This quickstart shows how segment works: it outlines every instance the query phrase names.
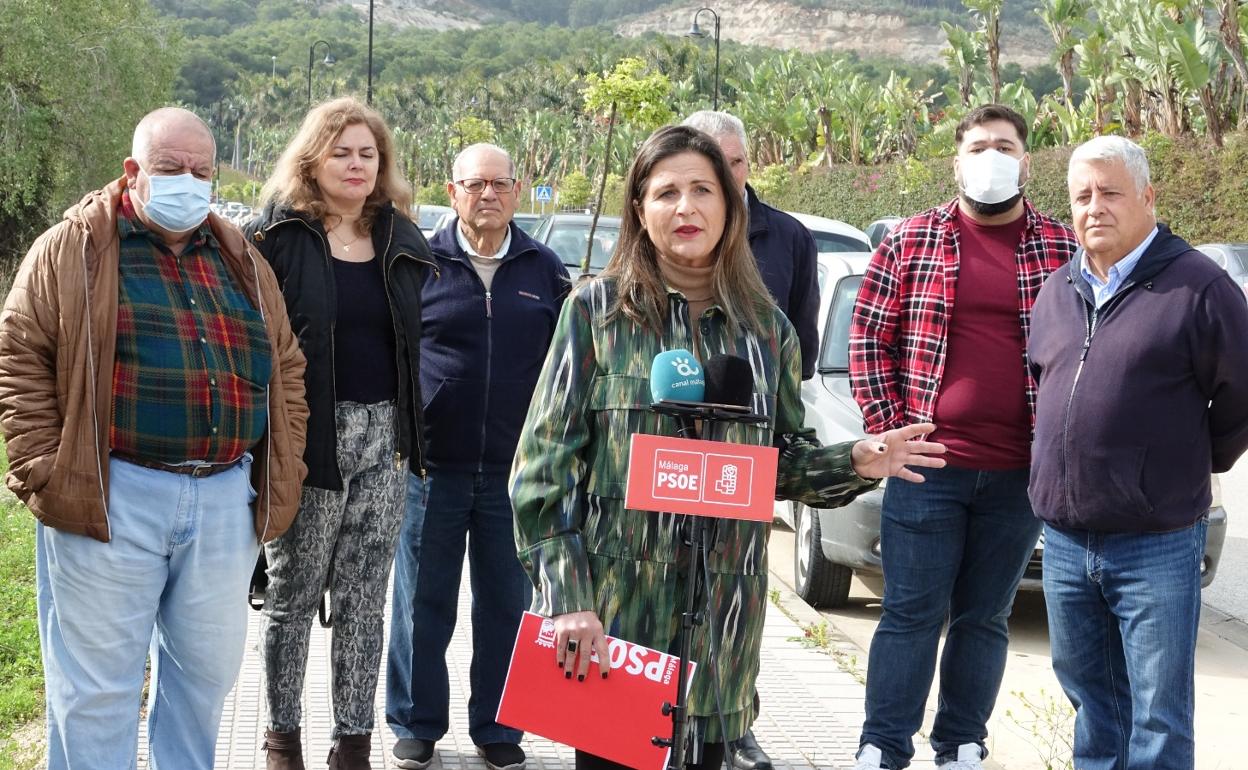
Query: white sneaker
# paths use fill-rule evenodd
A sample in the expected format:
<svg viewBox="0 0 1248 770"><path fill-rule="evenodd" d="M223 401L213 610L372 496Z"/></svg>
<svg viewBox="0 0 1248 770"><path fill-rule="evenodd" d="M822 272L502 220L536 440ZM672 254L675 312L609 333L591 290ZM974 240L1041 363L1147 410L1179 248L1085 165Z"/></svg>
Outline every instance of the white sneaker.
<svg viewBox="0 0 1248 770"><path fill-rule="evenodd" d="M866 744L861 748L856 757L856 763L848 770L884 770L882 763L882 753L880 749L875 746L870 744Z"/></svg>
<svg viewBox="0 0 1248 770"><path fill-rule="evenodd" d="M968 743L959 745L957 759L938 766L942 770L983 770L981 750L979 745L975 743Z"/></svg>

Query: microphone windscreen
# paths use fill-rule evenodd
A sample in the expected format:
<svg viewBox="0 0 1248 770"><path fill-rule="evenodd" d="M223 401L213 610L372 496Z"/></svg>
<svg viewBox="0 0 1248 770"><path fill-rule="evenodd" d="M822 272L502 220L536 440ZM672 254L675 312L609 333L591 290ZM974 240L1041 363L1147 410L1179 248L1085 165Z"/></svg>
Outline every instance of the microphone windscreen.
<svg viewBox="0 0 1248 770"><path fill-rule="evenodd" d="M710 403L749 407L752 401L754 380L752 366L744 359L736 355L718 354L707 360L705 367L705 378L704 401Z"/></svg>
<svg viewBox="0 0 1248 770"><path fill-rule="evenodd" d="M684 349L676 349L662 352L655 357L652 363L650 381L652 400L656 402L671 400L702 402L705 389L705 380L702 368L691 352Z"/></svg>

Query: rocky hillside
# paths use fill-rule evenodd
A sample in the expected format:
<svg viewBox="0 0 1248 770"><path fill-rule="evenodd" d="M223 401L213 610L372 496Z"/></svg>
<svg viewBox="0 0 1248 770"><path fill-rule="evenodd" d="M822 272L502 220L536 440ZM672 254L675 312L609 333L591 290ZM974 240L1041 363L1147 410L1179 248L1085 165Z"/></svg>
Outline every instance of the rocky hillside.
<svg viewBox="0 0 1248 770"><path fill-rule="evenodd" d="M721 38L747 44L813 52L827 50L857 53L861 56L888 56L916 62L939 62L939 52L944 43L944 34L937 23L919 23L902 14L806 7L786 0L733 0L716 5L721 18ZM436 30L477 28L489 22L506 20L500 13L468 0L375 0L376 21ZM634 37L651 31L680 36L688 29L693 14L703 3L692 2L651 11L616 24L617 33ZM1002 58L1004 62L1014 61L1025 68L1047 63L1052 44L1037 19L1025 29L1005 27ZM348 0L344 3L366 17L368 6L367 0ZM703 13L702 19L709 30L710 16ZM337 4L332 0L321 0L326 5Z"/></svg>
<svg viewBox="0 0 1248 770"><path fill-rule="evenodd" d="M946 37L938 24L916 24L902 15L805 7L783 0L740 0L718 4L716 9L721 19L721 39L756 45L813 52L828 50L857 53L861 56L888 56L915 62L937 62ZM1004 62L1014 61L1024 68L1047 63L1052 45L1037 18L1032 29L1003 31L1002 58ZM617 26L617 31L626 35L638 35L652 31L669 34L684 34L689 28L692 16L703 3L694 2L648 13ZM703 13L699 20L700 25L710 33L712 20L709 14Z"/></svg>
<svg viewBox="0 0 1248 770"><path fill-rule="evenodd" d="M469 2L461 0L374 0L374 22L379 23L388 23L438 31L457 29L473 29L491 21L502 21L489 11ZM322 5L346 5L352 7L363 19L368 17L368 0L348 0L344 2L327 2Z"/></svg>

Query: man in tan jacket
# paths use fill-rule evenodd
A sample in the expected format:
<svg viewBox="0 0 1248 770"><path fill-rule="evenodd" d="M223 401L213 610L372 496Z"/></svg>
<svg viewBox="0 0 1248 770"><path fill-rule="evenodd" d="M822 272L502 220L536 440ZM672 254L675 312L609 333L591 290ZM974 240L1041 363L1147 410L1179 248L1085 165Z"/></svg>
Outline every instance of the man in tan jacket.
<svg viewBox="0 0 1248 770"><path fill-rule="evenodd" d="M36 241L23 262L0 317L0 417L11 465L6 482L37 517L37 601L46 683L49 770L128 770L135 762L140 697L150 642L152 666L148 712L149 758L153 767L210 770L224 698L233 685L244 649L246 588L261 541L279 536L291 522L299 500L306 421L302 355L290 329L275 276L235 229L208 211L216 144L206 125L191 112L166 107L140 121L122 179L88 195Z"/></svg>

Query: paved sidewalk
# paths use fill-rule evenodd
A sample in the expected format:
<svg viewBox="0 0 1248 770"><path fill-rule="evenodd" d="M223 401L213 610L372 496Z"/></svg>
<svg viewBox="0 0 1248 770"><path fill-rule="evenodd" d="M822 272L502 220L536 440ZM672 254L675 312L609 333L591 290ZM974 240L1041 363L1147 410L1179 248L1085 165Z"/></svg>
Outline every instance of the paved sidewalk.
<svg viewBox="0 0 1248 770"><path fill-rule="evenodd" d="M763 708L754 730L779 770L844 768L855 750L863 714L864 687L856 677L843 671L831 655L802 644L803 628L770 602L762 646L763 664L758 684ZM262 667L257 649L260 613L251 613L246 657L235 689L228 697L218 743L216 770L249 770L265 767L259 747L263 735L265 707L261 684ZM466 708L470 654L470 601L465 564L465 582L461 585L459 623L450 648L451 731L438 745L438 759L432 769L486 770L468 737ZM304 697L305 758L309 768L324 767L330 746L329 648L330 632L315 626L313 632ZM573 750L530 735L525 742L530 770L573 767ZM384 724L385 665L383 661L376 708L378 727L373 736L373 766L377 769L394 767L390 751L395 739ZM818 622L820 617L773 577L772 585L780 590L780 604L804 622ZM857 667L866 668L861 651L849 645L844 654L857 657ZM913 769L932 770L931 759L916 758ZM140 769L147 768L145 747L141 747ZM837 631L829 627L834 642L838 641Z"/></svg>

